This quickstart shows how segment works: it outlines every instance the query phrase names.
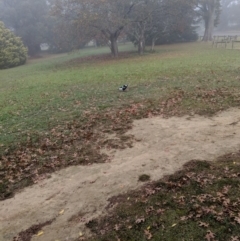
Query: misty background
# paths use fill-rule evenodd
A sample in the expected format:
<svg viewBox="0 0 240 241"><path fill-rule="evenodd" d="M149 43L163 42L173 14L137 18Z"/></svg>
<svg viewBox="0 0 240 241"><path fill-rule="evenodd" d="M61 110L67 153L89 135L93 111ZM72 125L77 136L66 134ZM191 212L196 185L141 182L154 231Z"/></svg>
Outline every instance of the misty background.
<svg viewBox="0 0 240 241"><path fill-rule="evenodd" d="M113 56L118 57L118 43L129 41L133 42L137 48L139 55L143 53L146 45L150 45L153 51L155 44L195 41L201 36L200 40L207 41L211 41L214 34L218 35L239 34L240 26L240 0L131 0L25 0L0 0L0 20L4 23L5 27L13 31L15 35L20 37L27 48L29 57L38 55L41 50L46 50L53 53L59 53L66 52L81 48L87 45L94 46L108 45Z"/></svg>

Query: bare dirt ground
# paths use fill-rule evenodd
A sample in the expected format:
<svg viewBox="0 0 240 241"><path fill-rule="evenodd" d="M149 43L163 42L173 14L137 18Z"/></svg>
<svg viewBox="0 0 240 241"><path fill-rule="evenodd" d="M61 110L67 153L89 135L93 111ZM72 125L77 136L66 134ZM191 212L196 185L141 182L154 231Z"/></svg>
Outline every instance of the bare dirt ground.
<svg viewBox="0 0 240 241"><path fill-rule="evenodd" d="M122 150L117 150L111 153L113 159L108 163L71 167L52 174L51 178L43 180L39 183L25 189L21 192L16 194L14 198L0 202L0 241L10 241L21 231L27 229L35 224L43 223L56 217L53 223L43 228L40 236L33 236L31 240L38 241L70 241L76 239L80 234L84 236L90 235L84 225L86 222L105 213L109 198L115 195L140 187L143 184L137 181L140 174L149 174L152 180L157 180L168 174L171 174L178 170L187 162L194 159L203 160L213 160L217 157L227 153L234 152L240 149L240 109L235 108L219 113L213 117L192 116L174 117L167 119L157 117L135 121L133 129L126 134L133 134L136 139L133 148Z"/></svg>

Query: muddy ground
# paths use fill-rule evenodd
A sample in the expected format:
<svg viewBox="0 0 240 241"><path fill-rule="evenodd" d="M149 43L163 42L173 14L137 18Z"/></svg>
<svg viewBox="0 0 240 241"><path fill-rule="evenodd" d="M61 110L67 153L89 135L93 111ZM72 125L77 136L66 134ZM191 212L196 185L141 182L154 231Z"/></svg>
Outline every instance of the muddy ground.
<svg viewBox="0 0 240 241"><path fill-rule="evenodd" d="M171 174L178 170L187 162L194 159L203 160L213 160L217 157L227 153L234 152L240 149L240 109L235 108L219 113L213 117L194 116L174 117L167 119L157 117L135 121L133 129L127 133L135 136L136 141L131 149L117 150L107 153L112 156L111 162L86 166L73 166L55 173L51 177L23 190L10 199L0 202L0 241L10 241L20 232L27 229L33 225L55 219L50 225L45 226L39 236L32 236L33 241L72 241L81 235L87 237L90 233L85 227L85 223L92 219L104 214L110 197L139 187L144 184L138 181L139 175L144 174L150 175L152 180L157 180L168 174Z"/></svg>

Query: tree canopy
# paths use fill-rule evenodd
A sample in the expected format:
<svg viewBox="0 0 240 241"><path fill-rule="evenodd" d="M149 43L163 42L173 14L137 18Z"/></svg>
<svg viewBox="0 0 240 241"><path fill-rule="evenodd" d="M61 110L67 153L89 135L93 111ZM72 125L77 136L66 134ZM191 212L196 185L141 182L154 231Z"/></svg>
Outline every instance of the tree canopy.
<svg viewBox="0 0 240 241"><path fill-rule="evenodd" d="M240 18L238 12L240 4L238 0L134 0L28 0L0 0L0 20L17 35L21 37L23 42L28 48L29 55L34 55L38 53L41 43L48 43L51 50L58 52L63 52L82 47L88 42L93 39L100 41L104 40L105 44L109 45L111 52L114 57L118 57L118 40L121 35L125 35L138 46L138 53L142 54L146 44L151 44L153 49L155 43L167 43L183 41L192 41L196 39L195 27L198 21L202 20L205 25L204 41L212 40L213 28L218 25L221 11L221 2L223 11L232 13L228 15L228 24L240 24Z"/></svg>
<svg viewBox="0 0 240 241"><path fill-rule="evenodd" d="M87 36L91 36L91 38L99 33L103 36L110 47L112 55L116 57L118 56L118 50L117 41L119 36L124 32L138 45L138 50L140 54L143 53L146 37L149 39L153 39L153 42L162 37L169 35L178 37L178 40L184 40L183 34L190 33L194 36L194 30L192 26L195 17L194 4L194 0L187 1L185 0L175 0L171 1L163 0L135 0L131 1L127 0L64 0L60 1L56 1L52 7L53 11L52 12L55 17L64 19L67 22L72 26L79 26L79 29L83 29Z"/></svg>
<svg viewBox="0 0 240 241"><path fill-rule="evenodd" d="M129 18L132 11L138 1L136 0L131 1L127 0L67 0L65 1L56 1L53 7L53 12L54 16L63 18L70 23L78 26L83 29L85 29L85 33L89 36L96 35L99 31L108 43L109 42L112 55L117 57L118 53L117 40L121 33L125 27L129 22Z"/></svg>
<svg viewBox="0 0 240 241"><path fill-rule="evenodd" d="M27 59L27 50L24 46L20 38L15 36L13 32L5 27L3 23L4 22L0 22L0 69L2 69L19 66L20 65L25 64L25 63Z"/></svg>
<svg viewBox="0 0 240 241"><path fill-rule="evenodd" d="M139 7L134 9L133 12L132 20L129 25L127 30L130 37L135 44L138 44L138 52L142 54L145 43L152 44L152 50L153 50L155 43L169 43L176 42L189 41L196 40L197 36L195 32L195 28L192 26L195 22L195 15L194 6L195 6L193 1L177 0L168 1L166 0L156 1L147 0Z"/></svg>

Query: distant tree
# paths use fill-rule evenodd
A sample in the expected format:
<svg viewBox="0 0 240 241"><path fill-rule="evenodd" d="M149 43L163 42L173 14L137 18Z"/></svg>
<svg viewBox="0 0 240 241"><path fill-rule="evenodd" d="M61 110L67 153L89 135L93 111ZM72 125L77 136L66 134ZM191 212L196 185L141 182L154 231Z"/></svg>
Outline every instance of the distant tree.
<svg viewBox="0 0 240 241"><path fill-rule="evenodd" d="M111 52L114 57L118 57L118 47L117 42L118 38L126 26L129 22L129 17L137 1L138 0L131 0L133 1L125 0L62 0L60 1L56 1L53 10L53 15L57 17L61 16L74 25L79 28L84 28L86 32L96 35L99 31L109 44ZM76 27L76 31L78 31Z"/></svg>
<svg viewBox="0 0 240 241"><path fill-rule="evenodd" d="M190 0L187 1L183 0L147 0L139 2L142 4L137 5L134 9L131 17L132 21L127 28L130 39L138 46L138 50L139 54L143 54L145 43L147 40L147 44L151 43L153 51L156 42L161 43L167 43L185 41L195 40L197 35L196 34L193 25L195 18L196 14L194 8L194 1Z"/></svg>
<svg viewBox="0 0 240 241"><path fill-rule="evenodd" d="M154 11L156 11L156 9L154 9L154 1L150 0L147 0L143 1L139 0L132 12L130 16L130 20L128 25L126 29L126 31L131 41L137 46L138 46L138 52L140 55L143 54L145 48L145 44L146 32L152 27L151 24L153 20Z"/></svg>
<svg viewBox="0 0 240 241"><path fill-rule="evenodd" d="M83 21L82 8L80 3L76 0L56 0L58 1L51 0L50 5L50 16L48 17L49 21L49 30L48 34L50 49L56 52L64 52L74 50L84 46L88 42L96 35L96 31L92 31L94 30L81 21Z"/></svg>
<svg viewBox="0 0 240 241"><path fill-rule="evenodd" d="M196 40L197 36L194 25L196 24L196 20L195 1L193 0L173 0L169 1L165 0L161 0L161 4L160 13L158 17L157 15L157 20L158 26L155 26L156 31L155 38L158 43L166 43L181 42L192 41Z"/></svg>
<svg viewBox="0 0 240 241"><path fill-rule="evenodd" d="M0 69L11 68L9 67L14 67L25 64L26 63L27 55L27 50L24 46L20 38L15 36L13 32L5 27L3 22L0 22Z"/></svg>
<svg viewBox="0 0 240 241"><path fill-rule="evenodd" d="M205 30L203 38L203 41L210 41L212 40L214 27L218 26L220 13L221 7L221 0L197 0L197 11L199 15L199 16L204 22Z"/></svg>
<svg viewBox="0 0 240 241"><path fill-rule="evenodd" d="M1 2L0 16L0 20L4 22L7 27L13 30L16 35L21 37L23 42L28 49L28 54L32 56L37 54L40 50L40 44L46 42L47 25L48 23L46 17L48 13L49 8L46 0L0 0Z"/></svg>

